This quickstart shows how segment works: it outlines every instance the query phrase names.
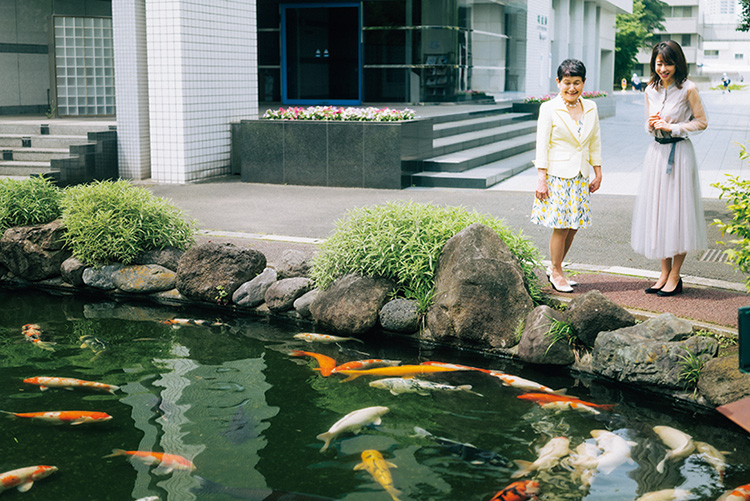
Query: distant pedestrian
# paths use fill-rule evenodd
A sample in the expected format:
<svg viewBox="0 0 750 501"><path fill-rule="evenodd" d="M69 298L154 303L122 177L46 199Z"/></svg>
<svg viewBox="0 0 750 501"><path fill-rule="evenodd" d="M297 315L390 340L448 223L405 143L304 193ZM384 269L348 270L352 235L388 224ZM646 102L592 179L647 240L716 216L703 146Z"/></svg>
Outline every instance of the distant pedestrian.
<svg viewBox="0 0 750 501"><path fill-rule="evenodd" d="M563 276L562 263L568 252L578 229L590 226L590 194L598 190L601 183L601 137L597 107L593 100L581 98L586 78L586 68L580 60L566 59L557 69L557 83L560 93L554 98L541 104L537 127L535 165L538 170L538 180L532 212L531 222L552 228L549 247L551 266L547 271L550 282L555 290L562 292L573 292L572 286L577 284ZM594 172L594 178L589 180L592 167Z"/></svg>
<svg viewBox="0 0 750 501"><path fill-rule="evenodd" d="M645 92L647 114L646 130L656 140L648 147L634 209L631 233L631 245L634 250L650 259L661 259L661 274L655 284L644 291L648 294L670 296L680 293L683 287L680 270L688 251L707 249L707 240L695 152L688 135L706 129L707 119L696 85L688 79L688 68L684 54L679 44L670 40L656 45L653 50L650 63L652 75Z"/></svg>
<svg viewBox="0 0 750 501"><path fill-rule="evenodd" d="M631 79L633 90L636 91L641 91L641 81L639 76L635 73L634 72Z"/></svg>
<svg viewBox="0 0 750 501"><path fill-rule="evenodd" d="M728 77L726 73L724 73L721 79L723 87L723 89L722 93L724 93L724 91L731 92L731 90L729 87L731 81Z"/></svg>

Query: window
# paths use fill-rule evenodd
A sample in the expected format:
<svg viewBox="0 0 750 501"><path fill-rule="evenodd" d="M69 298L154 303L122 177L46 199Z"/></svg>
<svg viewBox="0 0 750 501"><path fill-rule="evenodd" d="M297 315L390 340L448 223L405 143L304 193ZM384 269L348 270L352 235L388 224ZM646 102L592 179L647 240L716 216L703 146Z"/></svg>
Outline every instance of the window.
<svg viewBox="0 0 750 501"><path fill-rule="evenodd" d="M743 60L744 58L744 54L740 53L736 53L735 55L734 53L734 59L737 60Z"/></svg>
<svg viewBox="0 0 750 501"><path fill-rule="evenodd" d="M704 53L704 57L706 58L710 58L715 59L719 57L719 51L717 50L705 50Z"/></svg>
<svg viewBox="0 0 750 501"><path fill-rule="evenodd" d="M692 43L692 35L690 34L683 34L681 37L681 43L682 47L691 47Z"/></svg>

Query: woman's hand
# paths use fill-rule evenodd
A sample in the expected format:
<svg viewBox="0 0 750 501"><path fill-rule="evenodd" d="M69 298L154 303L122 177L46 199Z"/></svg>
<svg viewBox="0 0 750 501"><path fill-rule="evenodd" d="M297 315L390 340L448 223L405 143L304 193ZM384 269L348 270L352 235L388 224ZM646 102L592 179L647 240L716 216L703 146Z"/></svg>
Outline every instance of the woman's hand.
<svg viewBox="0 0 750 501"><path fill-rule="evenodd" d="M540 200L543 200L549 197L549 192L546 177L546 169L538 169L538 181L535 194L536 198Z"/></svg>
<svg viewBox="0 0 750 501"><path fill-rule="evenodd" d="M649 116L648 123L650 129L661 130L671 132L672 130L672 125L662 119L658 113L657 114Z"/></svg>
<svg viewBox="0 0 750 501"><path fill-rule="evenodd" d="M594 193L595 192L600 188L602 179L602 178L601 174L597 175L590 181L589 185L589 189L590 193Z"/></svg>

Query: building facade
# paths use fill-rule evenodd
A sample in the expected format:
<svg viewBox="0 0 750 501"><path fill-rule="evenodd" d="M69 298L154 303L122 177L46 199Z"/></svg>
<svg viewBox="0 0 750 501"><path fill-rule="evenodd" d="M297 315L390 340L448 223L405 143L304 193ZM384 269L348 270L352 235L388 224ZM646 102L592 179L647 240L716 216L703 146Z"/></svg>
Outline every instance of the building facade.
<svg viewBox="0 0 750 501"><path fill-rule="evenodd" d="M230 122L257 117L259 102L292 105L328 104L355 105L377 103L408 104L464 101L479 93L496 97L511 92L516 96L556 93L555 70L561 60L572 57L583 60L588 69L587 89L612 91L615 14L632 11L632 0L292 0L0 0L0 114L43 113L59 116L116 116L121 177L168 183L187 183L230 173Z"/></svg>

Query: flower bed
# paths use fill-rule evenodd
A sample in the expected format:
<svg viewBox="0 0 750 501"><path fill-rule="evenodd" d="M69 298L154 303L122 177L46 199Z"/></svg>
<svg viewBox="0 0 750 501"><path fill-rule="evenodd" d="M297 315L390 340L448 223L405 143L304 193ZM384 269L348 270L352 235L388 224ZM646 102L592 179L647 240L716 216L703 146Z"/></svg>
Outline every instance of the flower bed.
<svg viewBox="0 0 750 501"><path fill-rule="evenodd" d="M296 107L280 108L276 110L267 110L261 118L268 120L315 120L348 121L387 122L410 120L415 118L415 112L407 108L400 110L385 108L377 108L371 107L365 108L322 106L315 106L306 108Z"/></svg>

